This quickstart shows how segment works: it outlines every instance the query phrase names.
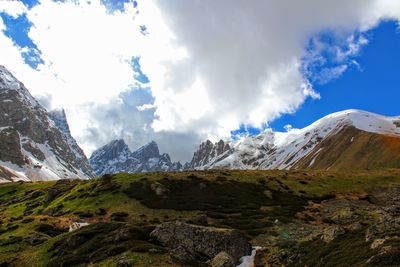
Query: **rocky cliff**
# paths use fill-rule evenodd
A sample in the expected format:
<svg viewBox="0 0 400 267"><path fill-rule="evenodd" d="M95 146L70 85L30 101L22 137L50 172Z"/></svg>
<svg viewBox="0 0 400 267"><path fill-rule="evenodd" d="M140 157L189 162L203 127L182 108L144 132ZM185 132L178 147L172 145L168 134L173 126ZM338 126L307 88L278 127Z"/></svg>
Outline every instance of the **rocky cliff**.
<svg viewBox="0 0 400 267"><path fill-rule="evenodd" d="M82 151L70 135L68 129L68 136L58 128L56 123L51 119L49 114L32 96L22 83L17 80L5 67L0 66L0 162L1 169L0 176L0 181L23 180L49 180L65 178L88 178L93 174L90 166ZM68 126L65 119L64 126ZM71 142L74 143L71 147Z"/></svg>

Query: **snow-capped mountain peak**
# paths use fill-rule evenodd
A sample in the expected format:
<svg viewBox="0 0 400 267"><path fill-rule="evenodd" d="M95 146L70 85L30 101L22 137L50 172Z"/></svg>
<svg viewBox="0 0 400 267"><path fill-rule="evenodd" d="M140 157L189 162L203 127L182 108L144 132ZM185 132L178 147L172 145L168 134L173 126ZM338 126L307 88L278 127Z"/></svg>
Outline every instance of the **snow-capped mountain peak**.
<svg viewBox="0 0 400 267"><path fill-rule="evenodd" d="M151 142L141 147L137 150L133 152L134 157L139 158L143 158L141 159L147 160L151 158L155 158L160 156L160 154L158 146L156 142L155 141L151 141Z"/></svg>
<svg viewBox="0 0 400 267"><path fill-rule="evenodd" d="M123 139L114 140L94 152L90 158L90 162L97 175L102 175L108 173L128 172L131 173L155 171L172 171L181 169L182 165L178 162L171 162L169 155L165 153L160 155L159 149L157 143L153 141L141 147L135 151L131 152Z"/></svg>

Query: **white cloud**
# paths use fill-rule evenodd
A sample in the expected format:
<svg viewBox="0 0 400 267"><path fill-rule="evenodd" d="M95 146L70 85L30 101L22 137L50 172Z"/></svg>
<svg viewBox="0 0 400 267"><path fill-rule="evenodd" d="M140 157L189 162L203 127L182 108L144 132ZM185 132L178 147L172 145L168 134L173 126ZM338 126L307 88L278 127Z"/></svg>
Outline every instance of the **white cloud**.
<svg viewBox="0 0 400 267"><path fill-rule="evenodd" d="M312 60L324 60L319 52L327 47L323 42L316 51L305 51L306 43L321 31L327 29L343 35L341 39L348 49L337 49L335 54L341 63L335 68L327 70L325 78L341 76L350 63L346 59L358 54L361 47L368 42L362 35L358 37L353 33L365 31L377 25L381 19L400 19L400 2L396 0L305 0L297 1L287 0L253 1L238 0L200 1L175 0L171 1L139 1L139 16L131 3L124 11L109 12L99 1L71 1L57 2L43 0L31 9L27 9L18 1L0 1L0 11L4 11L15 17L25 12L32 25L28 34L40 51L43 62L35 71L26 65L21 55L26 49L17 46L1 32L0 37L0 63L11 69L24 82L34 95L40 96L50 102L52 107L66 107L72 132L87 152L115 137L124 137L131 140L131 146L135 147L153 139L159 140L164 148L181 159L192 153L182 151L195 146L189 142L196 142L202 138L228 135L242 123L259 126L276 118L282 114L295 112L307 97L319 98L302 69L305 56ZM133 108L127 109L125 101L133 95L121 97L121 93L126 92L136 83L131 63L132 56L139 56L143 72L149 77L153 99L138 103ZM172 136L186 140L183 147L171 146ZM139 30L140 25L146 25L149 34L145 36ZM0 19L0 31L5 27Z"/></svg>
<svg viewBox="0 0 400 267"><path fill-rule="evenodd" d="M375 25L381 17L369 15L370 10L377 7L376 1L355 0L351 1L261 1L249 3L245 1L192 1L176 0L171 2L157 1L159 15L157 21L148 21L147 25L151 34L158 36L160 32L169 32L164 39L174 48L186 52L177 60L173 57L154 62L153 58L142 57L143 68L152 81L158 118L153 125L156 130L171 129L186 131L193 129L210 136L227 136L242 123L259 126L276 118L282 114L295 112L307 97L320 98L319 94L315 92L301 69L302 59L305 55L304 49L309 38L322 30L331 29L343 32L349 50L336 52L336 56L346 58L356 54L365 42L364 38L355 39L352 32ZM343 65L333 69L327 70L325 79L339 77L348 66ZM167 26L168 31L156 25ZM386 4L382 2L379 6Z"/></svg>
<svg viewBox="0 0 400 267"><path fill-rule="evenodd" d="M0 1L0 13L3 12L4 12L13 17L13 18L17 18L20 15L24 13L27 9L24 4L20 1L10 0L4 0Z"/></svg>

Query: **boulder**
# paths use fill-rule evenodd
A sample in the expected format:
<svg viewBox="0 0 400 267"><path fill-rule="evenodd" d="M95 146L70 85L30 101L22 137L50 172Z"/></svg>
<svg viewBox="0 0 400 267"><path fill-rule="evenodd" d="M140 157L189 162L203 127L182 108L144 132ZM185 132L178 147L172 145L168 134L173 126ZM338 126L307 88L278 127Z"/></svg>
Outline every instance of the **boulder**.
<svg viewBox="0 0 400 267"><path fill-rule="evenodd" d="M211 267L235 267L235 264L233 258L227 253L223 251L223 252L218 253L212 260L210 264Z"/></svg>
<svg viewBox="0 0 400 267"><path fill-rule="evenodd" d="M151 233L151 236L159 241L163 245L171 249L172 254L178 254L172 257L181 263L190 262L194 260L203 261L212 259L219 253L223 251L231 255L235 263L243 256L251 254L251 246L246 237L236 230L220 228L208 227L190 224L179 221L175 221L173 222L167 222L160 225Z"/></svg>

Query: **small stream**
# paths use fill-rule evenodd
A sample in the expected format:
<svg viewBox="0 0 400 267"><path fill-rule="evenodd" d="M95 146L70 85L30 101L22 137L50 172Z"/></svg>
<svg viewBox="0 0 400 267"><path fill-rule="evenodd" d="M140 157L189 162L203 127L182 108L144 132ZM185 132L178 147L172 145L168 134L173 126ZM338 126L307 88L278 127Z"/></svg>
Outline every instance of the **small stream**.
<svg viewBox="0 0 400 267"><path fill-rule="evenodd" d="M256 252L262 247L253 247L253 249L251 255L242 257L240 260L241 263L236 267L254 267L254 263Z"/></svg>

